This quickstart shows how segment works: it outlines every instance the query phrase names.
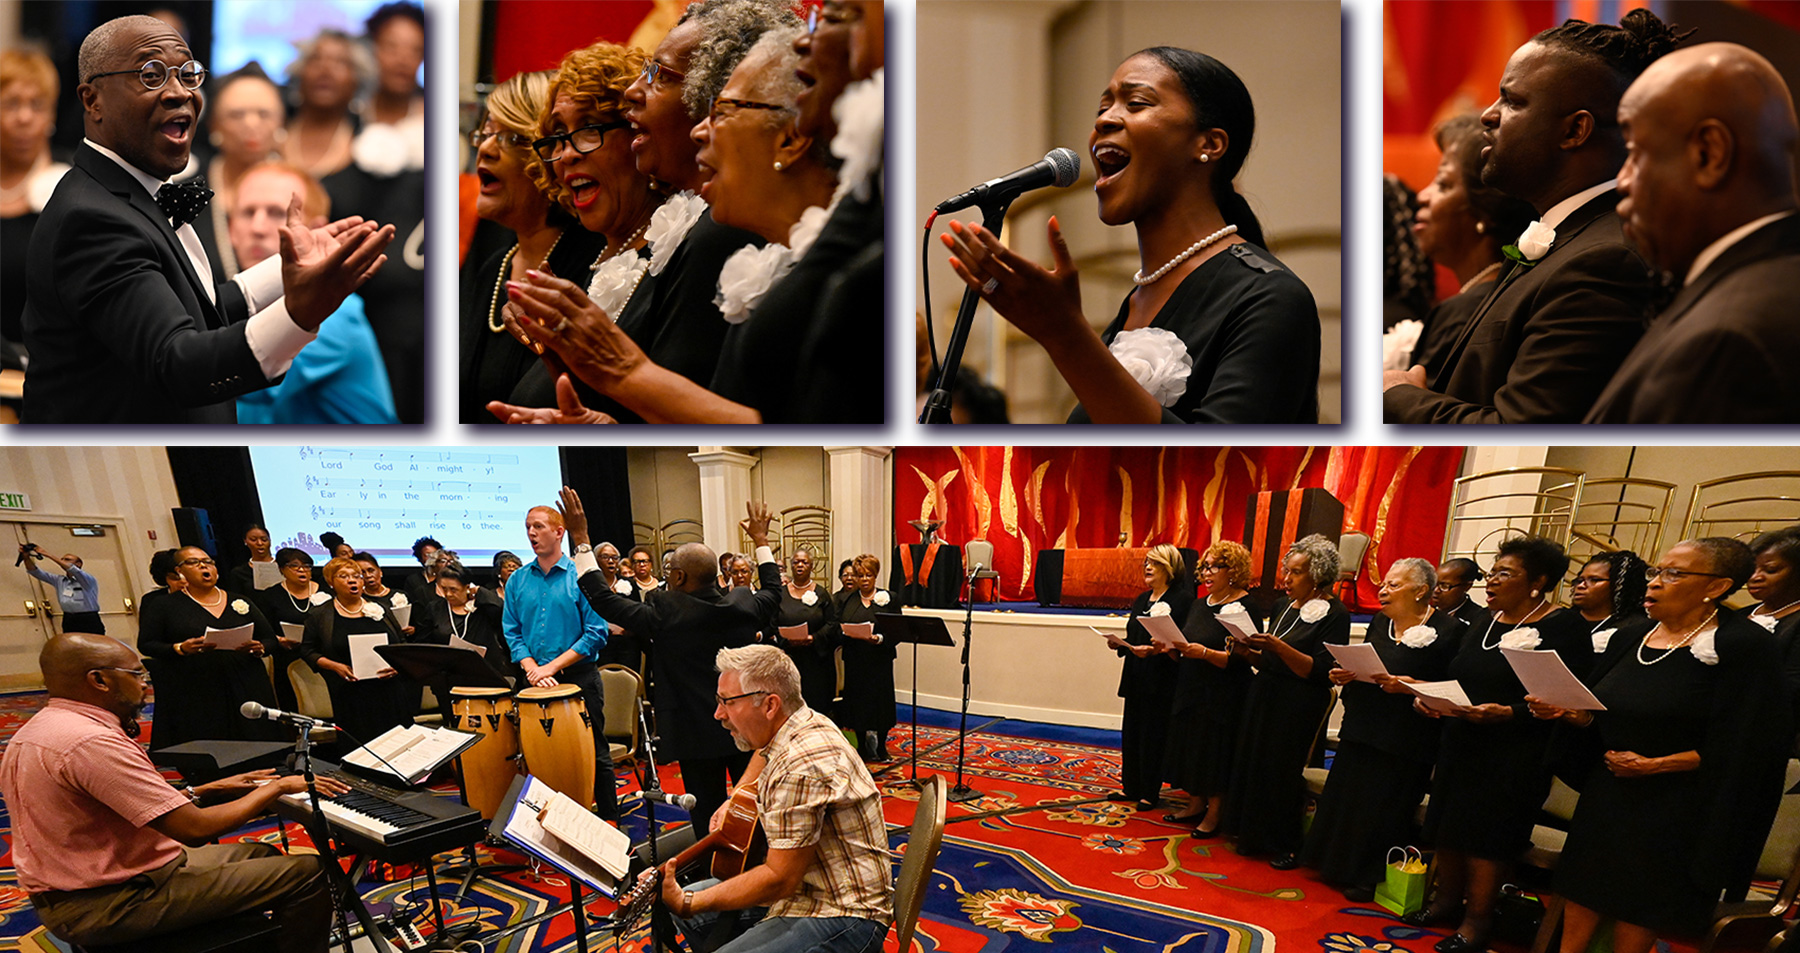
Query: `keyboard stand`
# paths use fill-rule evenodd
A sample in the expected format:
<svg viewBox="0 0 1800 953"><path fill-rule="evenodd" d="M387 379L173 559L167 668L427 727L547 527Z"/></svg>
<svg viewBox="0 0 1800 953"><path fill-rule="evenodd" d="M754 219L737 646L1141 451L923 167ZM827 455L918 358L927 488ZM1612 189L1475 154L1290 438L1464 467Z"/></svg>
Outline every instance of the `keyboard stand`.
<svg viewBox="0 0 1800 953"><path fill-rule="evenodd" d="M392 953L392 949L376 926L374 918L355 888L355 883L345 872L336 851L331 822L321 807L311 755L311 725L301 725L295 741L296 763L305 778L312 816L304 826L315 845L331 892L338 934L347 953L352 949L346 914L346 906L362 927L364 936L373 944L377 953Z"/></svg>

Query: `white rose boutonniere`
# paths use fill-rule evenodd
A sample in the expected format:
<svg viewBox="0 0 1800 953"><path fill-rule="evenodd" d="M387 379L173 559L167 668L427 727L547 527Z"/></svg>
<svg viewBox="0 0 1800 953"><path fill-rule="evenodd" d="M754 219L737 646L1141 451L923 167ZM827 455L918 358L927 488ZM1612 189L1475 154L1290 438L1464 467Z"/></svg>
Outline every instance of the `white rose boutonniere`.
<svg viewBox="0 0 1800 953"><path fill-rule="evenodd" d="M854 190L860 200L869 196L871 175L882 166L884 158L885 126L885 79L883 70L877 70L870 78L846 86L832 107L838 130L830 145L831 153L845 161L839 172L838 196Z"/></svg>
<svg viewBox="0 0 1800 953"><path fill-rule="evenodd" d="M310 604L315 606L330 602L333 596L323 590L314 593L310 598Z"/></svg>
<svg viewBox="0 0 1800 953"><path fill-rule="evenodd" d="M1401 635L1398 640L1400 644L1410 648L1421 649L1429 646L1437 640L1437 630L1423 624L1419 624L1408 628Z"/></svg>
<svg viewBox="0 0 1800 953"><path fill-rule="evenodd" d="M631 585L629 581L622 578L615 581L611 588L616 593L621 595L628 596L631 594Z"/></svg>
<svg viewBox="0 0 1800 953"><path fill-rule="evenodd" d="M249 605L245 600L241 599L235 599L231 602L230 607L232 611L238 614L247 614L249 610Z"/></svg>
<svg viewBox="0 0 1800 953"><path fill-rule="evenodd" d="M1153 617L1166 617L1171 614L1171 610L1168 604L1159 601L1152 604L1149 608L1147 615Z"/></svg>
<svg viewBox="0 0 1800 953"><path fill-rule="evenodd" d="M1602 630L1592 633L1592 643L1594 652L1597 654L1604 652L1609 644L1611 637L1616 633L1616 627Z"/></svg>
<svg viewBox="0 0 1800 953"><path fill-rule="evenodd" d="M1143 328L1118 333L1108 349L1129 374L1163 407L1173 406L1185 392L1193 369L1193 360L1186 346L1175 333L1159 328Z"/></svg>
<svg viewBox="0 0 1800 953"><path fill-rule="evenodd" d="M1696 636L1689 646L1689 650L1695 659L1709 666L1714 666L1718 664L1720 659L1716 648L1716 641L1717 628L1712 628Z"/></svg>
<svg viewBox="0 0 1800 953"><path fill-rule="evenodd" d="M708 205L694 193L685 191L670 198L653 214L651 224L644 235L652 251L648 274L659 275L700 217L707 211Z"/></svg>
<svg viewBox="0 0 1800 953"><path fill-rule="evenodd" d="M874 595L872 599L872 603L877 606L887 606L890 601L889 593L885 590L878 590Z"/></svg>
<svg viewBox="0 0 1800 953"><path fill-rule="evenodd" d="M611 319L616 322L650 266L649 260L634 252L626 252L608 259L593 271L587 291L590 301Z"/></svg>
<svg viewBox="0 0 1800 953"><path fill-rule="evenodd" d="M378 621L382 619L385 613L380 605L372 601L365 601L362 610L362 614L369 619Z"/></svg>
<svg viewBox="0 0 1800 953"><path fill-rule="evenodd" d="M818 602L818 597L815 590L809 589L801 596L800 600L802 604L810 607L814 605Z"/></svg>
<svg viewBox="0 0 1800 953"><path fill-rule="evenodd" d="M1532 221L1518 239L1516 245L1502 247L1503 254L1508 258L1520 263L1526 267L1531 267L1551 249L1556 237L1555 230L1539 221Z"/></svg>
<svg viewBox="0 0 1800 953"><path fill-rule="evenodd" d="M392 606L396 608L404 607L410 604L407 597L404 593L396 591L393 595L391 601Z"/></svg>
<svg viewBox="0 0 1800 953"><path fill-rule="evenodd" d="M1409 319L1398 322L1383 335L1383 370L1407 370L1411 365L1411 355L1416 347L1424 327L1423 322Z"/></svg>
<svg viewBox="0 0 1800 953"><path fill-rule="evenodd" d="M1499 648L1505 648L1531 650L1537 648L1541 643L1541 636L1535 628L1529 627L1519 627L1502 636L1499 642Z"/></svg>
<svg viewBox="0 0 1800 953"><path fill-rule="evenodd" d="M740 324L744 322L773 285L791 270L796 260L789 247L771 243L759 247L746 245L731 255L720 272L715 303L728 324Z"/></svg>
<svg viewBox="0 0 1800 953"><path fill-rule="evenodd" d="M1308 601L1302 606L1299 613L1301 620L1307 623L1314 623L1324 618L1330 609L1330 604L1327 600L1315 598Z"/></svg>
<svg viewBox="0 0 1800 953"><path fill-rule="evenodd" d="M1757 613L1749 616L1750 621L1759 625L1772 633L1777 625L1778 621L1774 616L1765 614Z"/></svg>

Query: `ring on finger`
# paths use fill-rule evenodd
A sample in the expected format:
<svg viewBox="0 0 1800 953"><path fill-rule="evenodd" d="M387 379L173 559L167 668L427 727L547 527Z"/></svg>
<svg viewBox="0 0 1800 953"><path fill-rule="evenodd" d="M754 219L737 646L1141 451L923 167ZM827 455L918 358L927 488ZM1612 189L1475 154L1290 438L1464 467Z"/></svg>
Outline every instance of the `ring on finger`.
<svg viewBox="0 0 1800 953"><path fill-rule="evenodd" d="M566 328L569 323L569 318L565 315L560 315L557 323L547 328L550 333L559 334Z"/></svg>
<svg viewBox="0 0 1800 953"><path fill-rule="evenodd" d="M997 289L999 285L999 281L997 277L991 277L979 288L982 295L992 295Z"/></svg>

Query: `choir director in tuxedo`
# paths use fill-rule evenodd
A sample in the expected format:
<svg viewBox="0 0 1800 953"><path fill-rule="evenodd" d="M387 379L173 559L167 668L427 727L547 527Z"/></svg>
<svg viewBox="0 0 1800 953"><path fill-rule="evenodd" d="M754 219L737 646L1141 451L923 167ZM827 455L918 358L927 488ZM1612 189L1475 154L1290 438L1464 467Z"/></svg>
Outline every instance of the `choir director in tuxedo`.
<svg viewBox="0 0 1800 953"><path fill-rule="evenodd" d="M1630 148L1618 181L1625 232L1656 268L1671 273L1681 289L1659 314L1586 418L1591 423L1800 423L1800 337L1793 329L1793 297L1800 288L1800 229L1793 176L1797 132L1794 106L1783 77L1763 56L1735 43L1710 43L1676 51L1653 64L1625 93L1618 114Z"/></svg>
<svg viewBox="0 0 1800 953"><path fill-rule="evenodd" d="M166 181L185 167L204 102L200 89L207 74L178 33L152 17L129 16L102 23L83 41L78 58L85 138L40 220L29 253L24 333L32 358L26 379L24 420L39 423L235 423L234 398L277 382L326 317L386 260L382 253L394 232L352 217L312 231L302 225L298 200L291 206L279 257L217 286L191 222L211 195L204 187Z"/></svg>

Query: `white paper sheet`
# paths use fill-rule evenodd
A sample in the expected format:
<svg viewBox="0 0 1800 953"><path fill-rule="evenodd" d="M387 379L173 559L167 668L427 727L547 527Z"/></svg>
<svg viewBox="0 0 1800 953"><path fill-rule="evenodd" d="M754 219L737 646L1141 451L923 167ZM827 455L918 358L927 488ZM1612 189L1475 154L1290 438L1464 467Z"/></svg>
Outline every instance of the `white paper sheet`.
<svg viewBox="0 0 1800 953"><path fill-rule="evenodd" d="M809 630L806 623L796 625L778 627L778 633L783 640L790 641L808 638Z"/></svg>
<svg viewBox="0 0 1800 953"><path fill-rule="evenodd" d="M472 651L485 659L486 648L482 646L475 644L459 636L452 635L448 644L454 648L462 649Z"/></svg>
<svg viewBox="0 0 1800 953"><path fill-rule="evenodd" d="M221 650L235 650L252 639L253 635L253 625L247 624L242 626L226 629L219 629L208 626L205 631L205 641Z"/></svg>
<svg viewBox="0 0 1800 953"><path fill-rule="evenodd" d="M1470 707L1471 702L1459 683L1453 680L1435 682L1424 682L1402 683L1411 693L1420 698L1426 707L1439 712L1451 712L1458 708Z"/></svg>
<svg viewBox="0 0 1800 953"><path fill-rule="evenodd" d="M1345 645L1327 644L1327 649L1331 652L1339 667L1352 672L1358 681L1374 683L1374 676L1389 674L1374 647L1366 642Z"/></svg>
<svg viewBox="0 0 1800 953"><path fill-rule="evenodd" d="M569 849L554 835L544 829L537 818L538 812L548 804L551 795L557 793L538 779L528 776L524 787L503 831L505 837L527 847L534 853L546 860L553 859L560 868L578 875L584 883L610 897L614 896L617 882L604 869L577 851Z"/></svg>
<svg viewBox="0 0 1800 953"><path fill-rule="evenodd" d="M384 634L359 634L349 636L347 641L353 674L359 680L377 678L380 670L389 667L387 662L376 652L375 647L388 644L388 636Z"/></svg>
<svg viewBox="0 0 1800 953"><path fill-rule="evenodd" d="M258 591L269 588L280 583L282 579L279 567L273 560L266 562L252 562L248 564L252 567L253 587Z"/></svg>
<svg viewBox="0 0 1800 953"><path fill-rule="evenodd" d="M1229 604L1216 615L1216 620L1226 627L1228 634L1240 637L1247 636L1256 632L1255 622L1246 609L1239 603L1234 602Z"/></svg>
<svg viewBox="0 0 1800 953"><path fill-rule="evenodd" d="M1604 711L1605 707L1569 669L1556 652L1549 650L1534 650L1502 648L1502 652L1529 695L1547 704L1570 710Z"/></svg>
<svg viewBox="0 0 1800 953"><path fill-rule="evenodd" d="M410 603L406 605L394 606L389 610L394 616L396 620L396 624L399 628L404 629L410 625L410 617L413 607Z"/></svg>
<svg viewBox="0 0 1800 953"><path fill-rule="evenodd" d="M541 823L550 834L602 866L613 878L624 878L629 868L630 840L628 836L581 806L566 795L552 790L547 806L548 812Z"/></svg>
<svg viewBox="0 0 1800 953"><path fill-rule="evenodd" d="M846 637L867 640L871 639L874 633L874 623L869 622L861 623L842 623L841 628Z"/></svg>
<svg viewBox="0 0 1800 953"><path fill-rule="evenodd" d="M302 639L304 631L304 625L300 623L281 622L282 637L286 639L297 643Z"/></svg>
<svg viewBox="0 0 1800 953"><path fill-rule="evenodd" d="M1171 616L1145 616L1138 617L1140 622L1151 636L1153 644L1160 650L1166 650L1171 647L1179 648L1188 644L1179 627Z"/></svg>

